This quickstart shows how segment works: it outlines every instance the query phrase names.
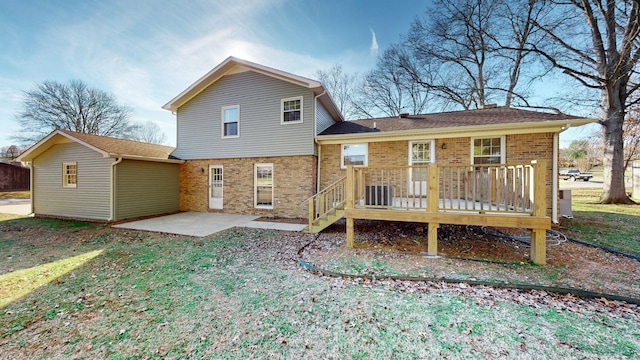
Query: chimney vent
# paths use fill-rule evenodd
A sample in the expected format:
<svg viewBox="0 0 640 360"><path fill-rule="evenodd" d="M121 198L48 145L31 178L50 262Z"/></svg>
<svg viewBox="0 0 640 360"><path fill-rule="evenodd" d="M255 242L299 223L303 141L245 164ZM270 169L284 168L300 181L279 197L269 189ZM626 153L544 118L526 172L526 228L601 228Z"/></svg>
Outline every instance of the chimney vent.
<svg viewBox="0 0 640 360"><path fill-rule="evenodd" d="M497 104L485 104L481 106L481 109L493 109L498 107Z"/></svg>
<svg viewBox="0 0 640 360"><path fill-rule="evenodd" d="M405 112L401 113L399 115L400 118L407 118L409 115L409 113Z"/></svg>

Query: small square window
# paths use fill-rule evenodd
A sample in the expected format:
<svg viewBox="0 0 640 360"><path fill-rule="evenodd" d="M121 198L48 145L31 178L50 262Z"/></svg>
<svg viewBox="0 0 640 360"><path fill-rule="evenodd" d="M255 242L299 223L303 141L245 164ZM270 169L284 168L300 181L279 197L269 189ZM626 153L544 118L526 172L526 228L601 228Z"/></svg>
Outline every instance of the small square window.
<svg viewBox="0 0 640 360"><path fill-rule="evenodd" d="M348 165L361 166L368 166L368 148L367 144L346 144L342 145L341 154L342 152L341 163L341 167L344 168Z"/></svg>
<svg viewBox="0 0 640 360"><path fill-rule="evenodd" d="M222 137L239 137L239 106L222 107Z"/></svg>
<svg viewBox="0 0 640 360"><path fill-rule="evenodd" d="M77 162L71 163L63 163L63 187L73 188L77 188Z"/></svg>
<svg viewBox="0 0 640 360"><path fill-rule="evenodd" d="M303 105L303 97L297 97L295 98L282 99L281 104L282 107L281 112L281 124L302 123L303 121L303 115L302 111Z"/></svg>

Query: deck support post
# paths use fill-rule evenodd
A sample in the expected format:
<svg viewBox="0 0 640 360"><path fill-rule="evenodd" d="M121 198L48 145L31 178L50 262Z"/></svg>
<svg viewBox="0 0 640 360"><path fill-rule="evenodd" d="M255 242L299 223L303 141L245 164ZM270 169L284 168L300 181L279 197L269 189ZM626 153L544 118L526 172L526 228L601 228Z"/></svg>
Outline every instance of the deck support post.
<svg viewBox="0 0 640 360"><path fill-rule="evenodd" d="M546 230L542 229L533 229L531 232L531 240L530 257L533 262L538 265L546 265Z"/></svg>
<svg viewBox="0 0 640 360"><path fill-rule="evenodd" d="M352 218L346 218L346 245L349 249L354 247L354 219Z"/></svg>
<svg viewBox="0 0 640 360"><path fill-rule="evenodd" d="M427 212L432 213L437 213L439 204L439 172L438 165L434 163L428 165L428 179L427 208ZM428 256L437 256L438 247L437 238L437 231L440 223L436 223L428 222Z"/></svg>
<svg viewBox="0 0 640 360"><path fill-rule="evenodd" d="M349 210L354 208L354 200L355 196L354 194L355 188L354 179L355 173L353 165L348 165L346 171L345 192L345 211ZM345 216L346 224L346 244L348 248L354 248L354 217Z"/></svg>
<svg viewBox="0 0 640 360"><path fill-rule="evenodd" d="M437 240L438 230L439 224L435 223L428 223L428 255L431 256L437 256L438 252L438 244Z"/></svg>
<svg viewBox="0 0 640 360"><path fill-rule="evenodd" d="M533 171L534 171L533 182L533 196L534 200L533 215L537 217L542 217L546 216L546 172L547 170L546 161L532 161ZM542 265L546 264L546 229L531 229L531 241L530 258L535 264Z"/></svg>

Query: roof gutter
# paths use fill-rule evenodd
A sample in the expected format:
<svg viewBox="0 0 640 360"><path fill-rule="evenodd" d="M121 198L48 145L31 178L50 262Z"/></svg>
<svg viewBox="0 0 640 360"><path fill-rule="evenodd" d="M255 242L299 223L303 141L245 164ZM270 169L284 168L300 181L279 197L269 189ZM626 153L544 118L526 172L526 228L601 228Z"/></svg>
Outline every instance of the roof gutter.
<svg viewBox="0 0 640 360"><path fill-rule="evenodd" d="M145 161L165 163L170 163L181 164L185 163L185 160L175 159L156 158L140 156L131 155L113 154L108 154L110 155L105 157L108 157L118 159L137 160L141 161Z"/></svg>

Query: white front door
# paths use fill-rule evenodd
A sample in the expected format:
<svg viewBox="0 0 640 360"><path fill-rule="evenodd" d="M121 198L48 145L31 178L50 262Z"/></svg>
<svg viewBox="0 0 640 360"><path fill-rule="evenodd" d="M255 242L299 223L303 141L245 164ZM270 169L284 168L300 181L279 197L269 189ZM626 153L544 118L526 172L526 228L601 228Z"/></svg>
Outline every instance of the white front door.
<svg viewBox="0 0 640 360"><path fill-rule="evenodd" d="M409 165L414 166L421 165L425 166L434 161L435 154L434 143L433 139L426 141L415 141L409 142ZM409 189L410 195L419 196L427 196L427 169L426 168L411 168L409 175Z"/></svg>
<svg viewBox="0 0 640 360"><path fill-rule="evenodd" d="M211 165L209 168L209 208L214 209L223 209L223 166Z"/></svg>

